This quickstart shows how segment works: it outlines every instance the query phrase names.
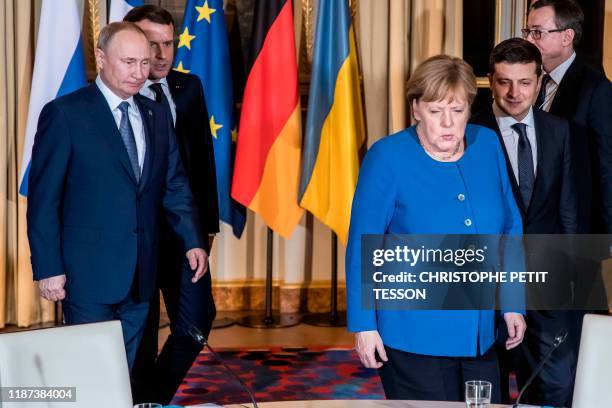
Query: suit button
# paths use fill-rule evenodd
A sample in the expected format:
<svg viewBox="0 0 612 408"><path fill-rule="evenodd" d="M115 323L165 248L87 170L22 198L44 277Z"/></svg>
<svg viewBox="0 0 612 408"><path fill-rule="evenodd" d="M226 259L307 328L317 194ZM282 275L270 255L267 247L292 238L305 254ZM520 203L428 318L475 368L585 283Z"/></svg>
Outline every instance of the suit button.
<svg viewBox="0 0 612 408"><path fill-rule="evenodd" d="M464 224L468 227L470 227L472 224L472 220L468 218L466 220L465 218Z"/></svg>
<svg viewBox="0 0 612 408"><path fill-rule="evenodd" d="M457 197L458 200L460 201L464 201L465 199L465 195L463 194L459 194Z"/></svg>

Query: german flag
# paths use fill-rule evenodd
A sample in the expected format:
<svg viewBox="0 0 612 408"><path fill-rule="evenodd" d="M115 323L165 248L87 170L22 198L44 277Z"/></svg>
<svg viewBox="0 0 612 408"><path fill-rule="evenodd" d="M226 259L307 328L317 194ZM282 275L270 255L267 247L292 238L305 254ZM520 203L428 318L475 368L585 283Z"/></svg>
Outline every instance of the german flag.
<svg viewBox="0 0 612 408"><path fill-rule="evenodd" d="M237 142L237 148L232 187L232 197L262 217L270 228L285 238L289 237L303 214L303 210L299 207L297 198L300 173L301 125L297 82L297 66L293 22L292 4L290 0L264 0L256 2L253 29L251 65L245 88Z"/></svg>

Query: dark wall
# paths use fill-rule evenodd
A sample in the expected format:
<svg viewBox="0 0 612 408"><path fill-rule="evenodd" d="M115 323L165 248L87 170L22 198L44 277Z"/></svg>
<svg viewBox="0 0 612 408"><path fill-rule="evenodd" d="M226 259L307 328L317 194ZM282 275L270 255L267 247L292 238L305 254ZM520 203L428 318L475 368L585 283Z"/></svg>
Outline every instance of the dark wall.
<svg viewBox="0 0 612 408"><path fill-rule="evenodd" d="M495 31L495 1L491 0L464 0L463 27L463 57L474 69L476 76L483 77L487 75L489 54L494 45ZM488 87L478 89L477 96L472 106L472 112L478 112L491 103L491 93Z"/></svg>
<svg viewBox="0 0 612 408"><path fill-rule="evenodd" d="M488 58L490 50L494 47L495 27L495 1L489 0L464 0L463 25L463 57L474 69L476 76L486 76L488 68Z"/></svg>

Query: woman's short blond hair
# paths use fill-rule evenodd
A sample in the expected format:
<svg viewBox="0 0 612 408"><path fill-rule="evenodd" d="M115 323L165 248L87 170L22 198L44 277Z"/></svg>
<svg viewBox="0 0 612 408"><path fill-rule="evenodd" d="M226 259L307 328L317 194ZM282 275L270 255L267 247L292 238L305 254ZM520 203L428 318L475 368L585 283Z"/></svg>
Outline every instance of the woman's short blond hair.
<svg viewBox="0 0 612 408"><path fill-rule="evenodd" d="M421 101L430 102L446 100L458 93L465 97L470 107L475 98L477 93L476 80L472 67L462 59L445 55L438 55L429 58L419 65L409 79L407 86L407 99L411 110L414 101Z"/></svg>

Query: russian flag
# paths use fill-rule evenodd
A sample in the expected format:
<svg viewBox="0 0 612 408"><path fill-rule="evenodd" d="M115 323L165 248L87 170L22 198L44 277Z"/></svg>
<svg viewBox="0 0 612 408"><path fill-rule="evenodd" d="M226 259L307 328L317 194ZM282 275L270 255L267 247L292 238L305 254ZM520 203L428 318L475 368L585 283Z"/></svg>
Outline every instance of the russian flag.
<svg viewBox="0 0 612 408"><path fill-rule="evenodd" d="M144 4L144 0L112 0L110 5L109 18L109 23L114 22L122 21L125 15L133 8Z"/></svg>
<svg viewBox="0 0 612 408"><path fill-rule="evenodd" d="M81 24L82 20L77 0L43 0L41 11L40 23L34 63L34 67L30 97L20 181L19 194L26 196L28 191L28 177L33 144L40 112L45 104L57 97L71 92L86 85L86 72L81 35Z"/></svg>

